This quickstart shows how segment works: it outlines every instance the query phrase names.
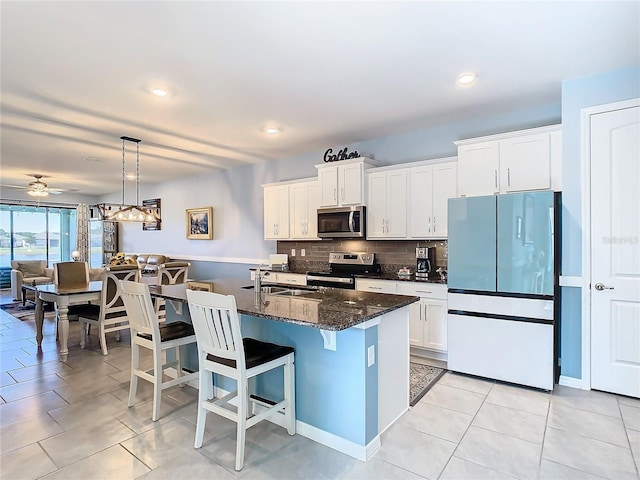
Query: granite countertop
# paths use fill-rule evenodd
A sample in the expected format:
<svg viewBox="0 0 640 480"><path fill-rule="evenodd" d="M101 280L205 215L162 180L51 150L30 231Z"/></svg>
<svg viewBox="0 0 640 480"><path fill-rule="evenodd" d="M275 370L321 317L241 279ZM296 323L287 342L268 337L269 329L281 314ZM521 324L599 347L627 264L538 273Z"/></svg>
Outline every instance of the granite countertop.
<svg viewBox="0 0 640 480"><path fill-rule="evenodd" d="M376 317L419 301L419 297L411 296L383 294L343 289L321 288L309 291L303 295L293 296L263 293L255 294L251 281L234 279L218 279L210 281L196 281L199 290L210 286L214 292L229 295L235 295L238 313L325 330L338 331L352 327ZM152 295L171 300L186 302L186 283L177 285L149 286ZM296 289L292 285L289 289Z"/></svg>
<svg viewBox="0 0 640 480"><path fill-rule="evenodd" d="M433 277L424 278L420 277L416 277L415 274L407 275L399 275L396 273L379 273L381 274L376 274L356 275L357 278L366 278L386 280L399 281L406 281L426 283L447 284L447 280L441 280L439 276Z"/></svg>

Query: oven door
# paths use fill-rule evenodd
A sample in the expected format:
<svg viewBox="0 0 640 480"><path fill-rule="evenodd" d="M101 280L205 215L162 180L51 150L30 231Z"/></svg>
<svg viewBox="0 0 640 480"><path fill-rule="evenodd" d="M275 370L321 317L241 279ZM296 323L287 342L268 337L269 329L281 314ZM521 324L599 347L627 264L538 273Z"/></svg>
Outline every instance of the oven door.
<svg viewBox="0 0 640 480"><path fill-rule="evenodd" d="M317 212L317 219L318 237L323 238L365 238L365 206L357 206L355 207L345 207L325 209L319 209Z"/></svg>

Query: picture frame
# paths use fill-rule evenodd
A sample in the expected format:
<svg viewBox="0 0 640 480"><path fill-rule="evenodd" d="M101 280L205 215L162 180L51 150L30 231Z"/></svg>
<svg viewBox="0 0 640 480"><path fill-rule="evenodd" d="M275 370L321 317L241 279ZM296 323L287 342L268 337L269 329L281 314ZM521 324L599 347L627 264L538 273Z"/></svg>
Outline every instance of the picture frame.
<svg viewBox="0 0 640 480"><path fill-rule="evenodd" d="M208 282L202 282L190 281L188 282L187 283L187 289L191 290L202 291L212 292L214 291L214 287L212 283Z"/></svg>
<svg viewBox="0 0 640 480"><path fill-rule="evenodd" d="M187 239L210 240L213 238L213 207L202 207L200 208L186 209L186 235Z"/></svg>

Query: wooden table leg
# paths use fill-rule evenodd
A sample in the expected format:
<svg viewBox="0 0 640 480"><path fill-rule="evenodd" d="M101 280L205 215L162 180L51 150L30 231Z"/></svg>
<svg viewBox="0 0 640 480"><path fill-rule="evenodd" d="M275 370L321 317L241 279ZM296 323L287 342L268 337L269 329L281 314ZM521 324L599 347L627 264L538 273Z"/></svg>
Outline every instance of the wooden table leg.
<svg viewBox="0 0 640 480"><path fill-rule="evenodd" d="M65 298L61 296L58 303L58 325L60 341L60 355L68 355L68 336L69 332L68 307L68 302L63 300Z"/></svg>
<svg viewBox="0 0 640 480"><path fill-rule="evenodd" d="M37 346L41 347L43 336L44 310L44 303L40 296L36 290L35 295L36 307L35 311L36 333ZM25 293L23 289L23 296Z"/></svg>

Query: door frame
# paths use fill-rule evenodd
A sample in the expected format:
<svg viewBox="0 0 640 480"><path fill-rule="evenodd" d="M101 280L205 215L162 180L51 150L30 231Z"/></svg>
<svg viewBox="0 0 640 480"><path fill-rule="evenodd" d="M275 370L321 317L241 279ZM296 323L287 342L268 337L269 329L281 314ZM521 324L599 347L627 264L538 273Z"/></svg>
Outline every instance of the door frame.
<svg viewBox="0 0 640 480"><path fill-rule="evenodd" d="M591 115L640 106L640 98L627 100L589 107L581 110L581 153L582 175L582 265L581 287L582 291L581 299L582 321L581 325L582 337L581 373L580 388L591 391L591 298L592 294L591 287L591 251L592 247L591 228Z"/></svg>

